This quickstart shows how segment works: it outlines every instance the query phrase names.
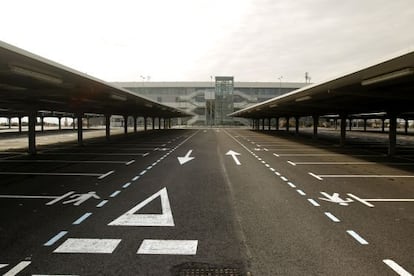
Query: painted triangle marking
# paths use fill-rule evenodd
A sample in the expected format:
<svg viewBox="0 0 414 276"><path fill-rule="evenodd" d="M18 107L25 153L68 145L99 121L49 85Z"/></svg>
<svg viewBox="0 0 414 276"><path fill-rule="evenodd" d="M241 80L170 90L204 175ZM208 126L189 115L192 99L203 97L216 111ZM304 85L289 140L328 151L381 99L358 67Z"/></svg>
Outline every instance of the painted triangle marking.
<svg viewBox="0 0 414 276"><path fill-rule="evenodd" d="M175 226L166 188L164 188L159 191L146 199L125 213L107 225L114 226ZM160 196L161 202L162 214L137 214L135 213L145 206Z"/></svg>

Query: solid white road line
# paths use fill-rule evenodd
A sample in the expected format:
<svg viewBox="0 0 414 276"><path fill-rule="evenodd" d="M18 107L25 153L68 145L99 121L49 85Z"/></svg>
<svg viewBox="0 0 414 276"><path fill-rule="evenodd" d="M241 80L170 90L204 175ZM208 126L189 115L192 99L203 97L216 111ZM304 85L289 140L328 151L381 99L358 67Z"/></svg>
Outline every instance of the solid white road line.
<svg viewBox="0 0 414 276"><path fill-rule="evenodd" d="M308 174L321 181L323 180L320 176L313 174L315 173L309 172L308 173Z"/></svg>
<svg viewBox="0 0 414 276"><path fill-rule="evenodd" d="M158 240L144 239L137 252L137 254L143 254L176 255L196 255L198 243L198 240Z"/></svg>
<svg viewBox="0 0 414 276"><path fill-rule="evenodd" d="M5 276L14 276L16 275L23 270L29 265L31 264L31 261L23 261L21 262L15 266L10 270L4 274L2 275Z"/></svg>
<svg viewBox="0 0 414 276"><path fill-rule="evenodd" d="M65 242L54 251L54 253L104 253L109 254L113 252L121 241L121 239L85 239L69 238Z"/></svg>
<svg viewBox="0 0 414 276"><path fill-rule="evenodd" d="M103 179L108 176L114 173L116 171L113 170L108 172L107 173L102 175L97 178L99 179Z"/></svg>
<svg viewBox="0 0 414 276"><path fill-rule="evenodd" d="M83 163L87 163L108 164L122 164L129 161L118 161L90 160L92 161L84 160L0 160L0 163L75 163L75 164L79 163L79 164Z"/></svg>
<svg viewBox="0 0 414 276"><path fill-rule="evenodd" d="M412 274L407 271L402 267L398 264L392 260L390 259L384 259L383 262L396 272L398 274L401 276L412 276Z"/></svg>
<svg viewBox="0 0 414 276"><path fill-rule="evenodd" d="M49 176L93 176L95 177L100 176L103 174L91 173L46 173L28 172L0 172L0 175L30 175Z"/></svg>
<svg viewBox="0 0 414 276"><path fill-rule="evenodd" d="M327 212L323 213L330 219L334 222L337 223L341 221L335 216L329 212Z"/></svg>
<svg viewBox="0 0 414 276"><path fill-rule="evenodd" d="M85 220L90 216L93 214L91 213L86 213L83 215L71 224L76 225L77 225L81 223Z"/></svg>
<svg viewBox="0 0 414 276"><path fill-rule="evenodd" d="M401 163L383 162L295 162L296 165L376 165L380 164L389 165L408 166L413 166L414 164L414 163Z"/></svg>
<svg viewBox="0 0 414 276"><path fill-rule="evenodd" d="M320 178L414 178L414 175L319 175Z"/></svg>
<svg viewBox="0 0 414 276"><path fill-rule="evenodd" d="M124 164L128 166L131 164L135 162L135 160L131 160L128 162Z"/></svg>
<svg viewBox="0 0 414 276"><path fill-rule="evenodd" d="M44 246L50 246L52 245L68 233L67 231L62 231L60 232L44 244Z"/></svg>
<svg viewBox="0 0 414 276"><path fill-rule="evenodd" d="M352 230L347 230L347 233L350 235L361 244L364 245L370 244L367 241L354 231Z"/></svg>

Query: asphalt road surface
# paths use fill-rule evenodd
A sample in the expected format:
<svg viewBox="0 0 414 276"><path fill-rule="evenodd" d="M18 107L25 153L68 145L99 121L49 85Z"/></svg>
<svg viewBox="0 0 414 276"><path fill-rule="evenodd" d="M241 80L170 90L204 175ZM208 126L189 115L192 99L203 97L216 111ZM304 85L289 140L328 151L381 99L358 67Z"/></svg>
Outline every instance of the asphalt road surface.
<svg viewBox="0 0 414 276"><path fill-rule="evenodd" d="M155 131L128 136L110 143L90 142L81 147L71 144L50 145L34 157L15 153L0 154L0 273L6 275L411 275L414 271L414 169L413 148L406 146L399 156L392 158L385 156L383 146L371 140L362 144L355 143L343 148L338 147L335 141L323 140L315 141L278 132L264 132L236 129L188 129Z"/></svg>

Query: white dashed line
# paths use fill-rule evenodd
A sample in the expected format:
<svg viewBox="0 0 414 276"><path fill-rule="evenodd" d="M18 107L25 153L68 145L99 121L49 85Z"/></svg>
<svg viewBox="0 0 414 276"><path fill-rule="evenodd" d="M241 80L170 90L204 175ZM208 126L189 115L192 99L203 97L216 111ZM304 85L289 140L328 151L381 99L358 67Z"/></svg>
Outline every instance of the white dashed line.
<svg viewBox="0 0 414 276"><path fill-rule="evenodd" d="M112 198L116 197L119 193L122 193L120 192L122 191L118 190L114 192L109 196Z"/></svg>
<svg viewBox="0 0 414 276"><path fill-rule="evenodd" d="M71 224L75 225L79 225L80 224L90 216L93 214L91 213L86 213L83 215Z"/></svg>
<svg viewBox="0 0 414 276"><path fill-rule="evenodd" d="M297 188L296 187L292 182L287 182L288 185L293 188Z"/></svg>
<svg viewBox="0 0 414 276"><path fill-rule="evenodd" d="M113 171L106 172L108 173L102 175L97 178L99 179L103 179L108 176L114 173L116 171L111 170Z"/></svg>
<svg viewBox="0 0 414 276"><path fill-rule="evenodd" d="M279 177L282 179L280 180L287 181L289 180L285 177L283 176Z"/></svg>
<svg viewBox="0 0 414 276"><path fill-rule="evenodd" d="M44 244L44 246L50 246L52 245L68 233L67 231L62 231L60 232Z"/></svg>
<svg viewBox="0 0 414 276"><path fill-rule="evenodd" d="M318 207L321 205L313 199L308 199L308 200L313 206Z"/></svg>
<svg viewBox="0 0 414 276"><path fill-rule="evenodd" d="M132 178L132 181L135 181L139 179L141 177L139 176L134 176L136 177Z"/></svg>
<svg viewBox="0 0 414 276"><path fill-rule="evenodd" d="M15 266L10 270L4 274L2 275L5 276L14 276L16 275L23 270L29 265L31 264L31 261L23 261L21 262Z"/></svg>
<svg viewBox="0 0 414 276"><path fill-rule="evenodd" d="M265 166L269 168L271 166L269 164L265 164Z"/></svg>
<svg viewBox="0 0 414 276"><path fill-rule="evenodd" d="M275 169L274 168L270 168L271 171L274 172L275 172Z"/></svg>
<svg viewBox="0 0 414 276"><path fill-rule="evenodd" d="M276 171L275 173L277 176L281 176L281 174L280 173Z"/></svg>
<svg viewBox="0 0 414 276"><path fill-rule="evenodd" d="M141 176L145 174L147 171L148 170L143 170L140 174Z"/></svg>
<svg viewBox="0 0 414 276"><path fill-rule="evenodd" d="M273 153L274 156L279 157L281 156L275 153Z"/></svg>
<svg viewBox="0 0 414 276"><path fill-rule="evenodd" d="M149 155L148 151L147 153L146 153L141 156L145 157Z"/></svg>
<svg viewBox="0 0 414 276"><path fill-rule="evenodd" d="M305 196L306 194L306 193L299 189L296 190L300 195Z"/></svg>
<svg viewBox="0 0 414 276"><path fill-rule="evenodd" d="M123 188L124 188L124 189L129 187L131 184L131 182L129 182L125 184L121 187Z"/></svg>
<svg viewBox="0 0 414 276"><path fill-rule="evenodd" d="M364 245L370 244L367 241L354 231L352 230L347 230L347 233L350 235L361 244Z"/></svg>
<svg viewBox="0 0 414 276"><path fill-rule="evenodd" d="M324 179L320 177L319 176L314 174L315 173L309 172L308 173L308 174L321 181Z"/></svg>
<svg viewBox="0 0 414 276"><path fill-rule="evenodd" d="M402 267L398 264L392 260L390 259L384 259L383 262L396 272L398 274L401 276L412 276L412 274L407 271Z"/></svg>
<svg viewBox="0 0 414 276"><path fill-rule="evenodd" d="M341 221L335 216L329 212L325 212L324 214L330 219L334 222L338 223L339 222Z"/></svg>
<svg viewBox="0 0 414 276"><path fill-rule="evenodd" d="M129 165L135 162L135 160L132 160L124 164L128 166Z"/></svg>
<svg viewBox="0 0 414 276"><path fill-rule="evenodd" d="M101 201L98 205L95 206L98 208L100 208L104 206L108 201L109 200L105 200Z"/></svg>

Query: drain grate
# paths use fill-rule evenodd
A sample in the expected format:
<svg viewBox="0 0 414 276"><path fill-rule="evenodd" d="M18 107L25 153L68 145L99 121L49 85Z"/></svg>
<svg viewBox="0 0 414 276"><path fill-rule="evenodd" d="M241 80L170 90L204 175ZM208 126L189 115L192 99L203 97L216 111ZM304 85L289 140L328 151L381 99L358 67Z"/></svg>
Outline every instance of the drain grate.
<svg viewBox="0 0 414 276"><path fill-rule="evenodd" d="M172 275L177 276L240 276L244 275L241 269L235 266L215 265L203 263L185 263L180 265L173 268L172 271Z"/></svg>

